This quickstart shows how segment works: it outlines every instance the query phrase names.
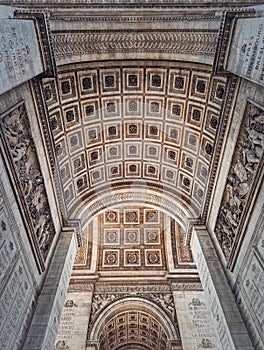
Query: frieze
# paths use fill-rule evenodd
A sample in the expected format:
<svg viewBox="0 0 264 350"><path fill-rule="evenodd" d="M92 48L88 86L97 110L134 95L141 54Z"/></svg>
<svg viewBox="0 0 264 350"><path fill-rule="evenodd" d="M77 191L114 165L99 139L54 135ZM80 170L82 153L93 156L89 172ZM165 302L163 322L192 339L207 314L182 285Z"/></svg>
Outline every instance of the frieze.
<svg viewBox="0 0 264 350"><path fill-rule="evenodd" d="M88 31L77 33L54 33L52 37L55 57L59 57L67 55L82 54L89 54L111 52L164 52L182 54L204 54L213 56L214 54L217 41L217 33L206 31L192 31L188 32L186 31L154 32L150 31L142 32L136 32L132 31L126 32L117 31L105 32L92 32Z"/></svg>
<svg viewBox="0 0 264 350"><path fill-rule="evenodd" d="M192 282L184 282L186 283L180 282L179 283L175 282L177 283L172 283L171 289L173 290L171 291L202 291L203 289L202 284L199 282L196 283Z"/></svg>
<svg viewBox="0 0 264 350"><path fill-rule="evenodd" d="M105 294L113 293L124 294L122 293L127 294L148 293L169 293L171 292L170 285L166 284L162 284L158 283L160 284L138 285L110 285L108 284L104 285L100 285L100 284L95 286L95 293L102 294L107 293Z"/></svg>
<svg viewBox="0 0 264 350"><path fill-rule="evenodd" d="M165 16L167 15L161 16L124 16L120 17L114 16L95 16L97 17L89 16L85 17L73 16L59 16L60 15L54 16L51 15L50 20L55 21L68 20L66 21L95 22L152 22L167 22L186 21L203 20L212 21L216 21L221 17L217 14L213 15L185 15Z"/></svg>
<svg viewBox="0 0 264 350"><path fill-rule="evenodd" d="M239 238L239 233L243 223L242 219L246 211L247 203L251 193L254 189L254 183L257 177L256 175L261 167L263 160L264 136L264 109L260 108L249 102L246 107L243 121L231 164L219 213L215 229L216 235L222 250L227 260L229 260Z"/></svg>
<svg viewBox="0 0 264 350"><path fill-rule="evenodd" d="M84 291L93 292L94 290L94 284L90 282L84 281L73 282L71 281L69 286L68 289L68 293L71 292L75 292Z"/></svg>
<svg viewBox="0 0 264 350"><path fill-rule="evenodd" d="M17 185L21 191L20 199L27 208L27 213L30 217L33 234L33 240L38 247L44 260L46 259L52 242L55 235L55 231L48 202L43 176L41 172L39 161L37 157L35 145L32 136L29 122L24 104L21 104L13 110L1 118L1 129L7 149L7 152L10 156L12 165L14 169L14 174L17 178L19 185Z"/></svg>

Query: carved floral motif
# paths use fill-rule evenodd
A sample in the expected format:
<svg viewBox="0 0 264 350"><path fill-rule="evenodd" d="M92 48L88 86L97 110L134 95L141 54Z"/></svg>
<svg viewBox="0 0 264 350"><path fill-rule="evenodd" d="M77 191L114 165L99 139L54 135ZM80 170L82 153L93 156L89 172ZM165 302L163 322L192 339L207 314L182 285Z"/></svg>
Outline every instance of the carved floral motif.
<svg viewBox="0 0 264 350"><path fill-rule="evenodd" d="M242 217L251 192L252 186L255 179L258 168L263 159L264 139L264 111L250 103L248 103L240 133L228 176L224 194L215 230L219 242L222 250L228 261L234 245L239 229Z"/></svg>
<svg viewBox="0 0 264 350"><path fill-rule="evenodd" d="M67 55L80 54L114 52L124 52L128 51L141 52L163 52L187 54L191 53L213 55L217 40L217 33L211 32L201 31L197 33L185 31L181 32L177 31L159 32L155 31L155 33L150 31L138 33L139 32L112 32L110 31L102 33L98 32L70 33L60 33L53 35L53 43L55 56L58 57Z"/></svg>
<svg viewBox="0 0 264 350"><path fill-rule="evenodd" d="M177 320L173 298L171 294L147 293L138 293L135 295L151 301L155 303L163 309L170 317L177 324ZM116 300L126 297L131 296L131 294L122 294L116 293L118 294L96 294L93 296L92 305L91 321L93 322L104 308Z"/></svg>
<svg viewBox="0 0 264 350"><path fill-rule="evenodd" d="M54 226L52 220L43 178L37 156L34 142L32 136L29 122L24 105L22 104L2 118L1 125L4 136L13 164L23 196L22 201L25 202L31 220L36 241L44 259L46 258L54 236L55 234Z"/></svg>

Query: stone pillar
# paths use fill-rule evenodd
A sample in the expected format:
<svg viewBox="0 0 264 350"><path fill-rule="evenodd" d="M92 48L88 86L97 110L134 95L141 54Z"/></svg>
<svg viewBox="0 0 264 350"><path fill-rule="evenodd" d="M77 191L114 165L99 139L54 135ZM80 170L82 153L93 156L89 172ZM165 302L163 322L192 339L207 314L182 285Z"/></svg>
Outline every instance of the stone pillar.
<svg viewBox="0 0 264 350"><path fill-rule="evenodd" d="M50 350L53 348L64 303L73 265L77 249L74 233L72 229L66 229L62 231L52 260L40 295L38 299L38 303L31 324L23 349L26 350Z"/></svg>
<svg viewBox="0 0 264 350"><path fill-rule="evenodd" d="M174 301L177 314L177 318L182 342L182 348L185 350L189 350L201 348L208 348L216 350L223 350L218 337L213 327L210 313L206 304L204 292L201 290L174 290L173 293Z"/></svg>
<svg viewBox="0 0 264 350"><path fill-rule="evenodd" d="M205 293L206 301L211 314L214 327L217 332L223 349L226 350L247 350L254 349L244 324L227 279L222 266L216 253L212 242L206 229L197 227L195 227L192 234L191 246L193 254L200 276Z"/></svg>
<svg viewBox="0 0 264 350"><path fill-rule="evenodd" d="M63 310L57 335L55 345L55 350L64 349L78 350L86 348L86 344L87 332L89 321L94 287L93 283L88 283L80 284L76 283L71 285L70 286L67 295ZM94 349L93 347L90 349Z"/></svg>

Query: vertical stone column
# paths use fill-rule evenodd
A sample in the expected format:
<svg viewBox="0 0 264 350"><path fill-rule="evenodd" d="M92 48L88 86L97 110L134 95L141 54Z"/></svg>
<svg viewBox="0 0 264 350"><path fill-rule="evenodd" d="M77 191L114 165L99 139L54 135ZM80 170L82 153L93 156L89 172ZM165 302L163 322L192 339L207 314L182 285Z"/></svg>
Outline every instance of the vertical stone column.
<svg viewBox="0 0 264 350"><path fill-rule="evenodd" d="M62 231L52 260L40 295L38 299L38 303L31 324L24 346L23 350L50 350L53 348L64 303L68 286L73 265L76 254L77 248L75 237L72 229L66 229Z"/></svg>
<svg viewBox="0 0 264 350"><path fill-rule="evenodd" d="M192 235L191 246L193 254L200 276L205 293L206 300L212 317L214 327L217 332L223 349L226 350L249 350L254 348L249 337L241 316L222 266L216 253L212 242L206 229L197 227L195 227Z"/></svg>
<svg viewBox="0 0 264 350"><path fill-rule="evenodd" d="M200 290L174 290L173 294L181 338L182 344L184 350L189 350L203 348L208 348L216 350L222 350L222 347L212 324L211 316L206 303L204 292Z"/></svg>
<svg viewBox="0 0 264 350"><path fill-rule="evenodd" d="M86 349L86 344L87 332L89 321L94 287L93 283L87 283L79 284L81 283L73 283L69 288L64 306L56 340L54 350L65 349L78 350L82 349Z"/></svg>

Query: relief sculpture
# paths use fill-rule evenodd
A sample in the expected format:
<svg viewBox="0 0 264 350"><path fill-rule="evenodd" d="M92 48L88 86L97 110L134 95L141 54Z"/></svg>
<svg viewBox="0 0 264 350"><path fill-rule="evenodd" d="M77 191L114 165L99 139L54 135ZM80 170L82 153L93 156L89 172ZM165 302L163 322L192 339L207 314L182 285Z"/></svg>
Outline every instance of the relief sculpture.
<svg viewBox="0 0 264 350"><path fill-rule="evenodd" d="M230 170L227 178L227 182L215 230L219 242L226 259L228 260L235 242L241 221L251 190L254 181L256 177L256 173L263 158L264 140L264 111L252 104L248 103L245 114L243 123L241 129Z"/></svg>
<svg viewBox="0 0 264 350"><path fill-rule="evenodd" d="M1 127L12 162L23 196L22 201L25 201L31 220L36 241L44 259L46 258L53 238L55 233L50 210L42 174L37 156L34 142L31 134L29 121L26 113L25 106L22 104L8 114L3 117L1 121Z"/></svg>
<svg viewBox="0 0 264 350"><path fill-rule="evenodd" d="M162 294L154 293L156 294L142 293L137 293L136 295L149 300L153 302L162 308L171 318L177 324L177 320L173 298L171 294ZM95 294L93 297L92 306L91 321L94 321L100 313L102 309L110 304L114 301L128 296L131 294Z"/></svg>

